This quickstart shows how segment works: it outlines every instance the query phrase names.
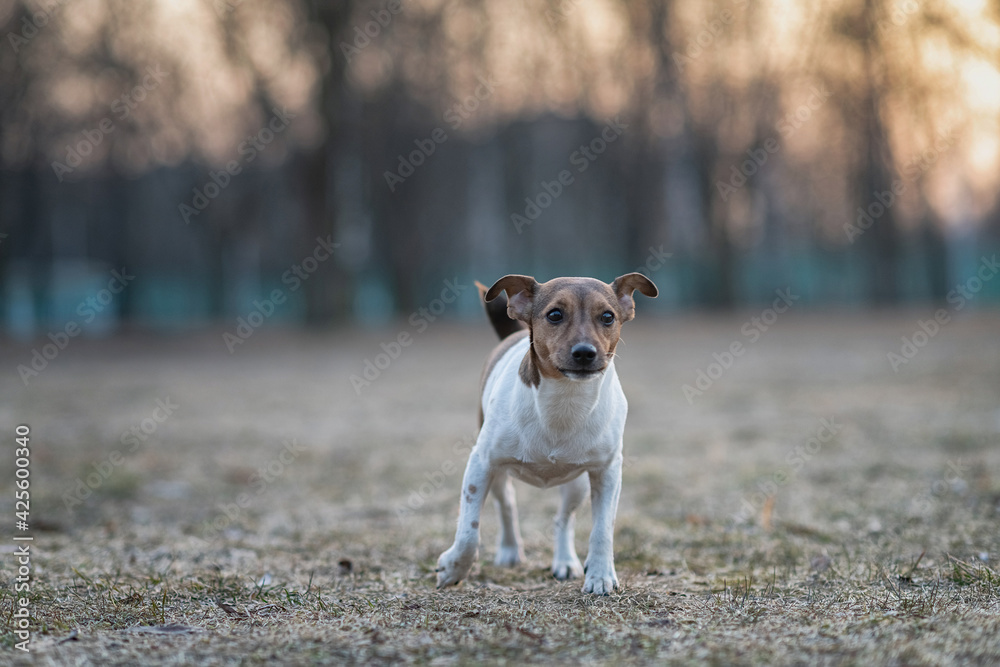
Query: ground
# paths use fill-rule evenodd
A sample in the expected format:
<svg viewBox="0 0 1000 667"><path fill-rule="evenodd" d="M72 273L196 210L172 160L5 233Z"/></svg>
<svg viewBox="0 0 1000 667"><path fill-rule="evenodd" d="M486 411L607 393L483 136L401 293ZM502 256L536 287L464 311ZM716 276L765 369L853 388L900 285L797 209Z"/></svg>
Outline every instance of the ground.
<svg viewBox="0 0 1000 667"><path fill-rule="evenodd" d="M958 313L931 336L917 334L928 312L783 314L764 331L750 320L756 313L646 319L626 324L617 365L630 404L623 489L614 549L622 591L609 597L584 596L580 581L557 582L547 573L557 492L517 485L528 563L512 570L492 566L497 527L492 509L484 514L482 548L471 578L455 588L435 591L433 567L453 536L465 452L475 436L478 375L493 335L487 323L434 324L419 332L405 322L379 331L298 332L261 328L229 354L219 332L167 337L137 334L102 341L72 340L26 388L16 370L41 345L2 345L0 423L10 463L16 424L31 426L32 635L29 655L14 649L12 585L2 589L0 661L20 665L450 663L946 664L996 664L1000 654L1000 313ZM3 463L0 496L13 535L14 466ZM7 538L0 573L11 585L17 575L14 543ZM577 549L585 557L590 518L588 506L577 521ZM405 330L413 342L397 349L391 342Z"/></svg>

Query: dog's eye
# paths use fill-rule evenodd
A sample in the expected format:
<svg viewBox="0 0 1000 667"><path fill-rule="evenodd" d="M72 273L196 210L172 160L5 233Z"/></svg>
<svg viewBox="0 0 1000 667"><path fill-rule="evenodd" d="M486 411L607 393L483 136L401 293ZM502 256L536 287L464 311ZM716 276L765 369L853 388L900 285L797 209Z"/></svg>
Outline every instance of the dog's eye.
<svg viewBox="0 0 1000 667"><path fill-rule="evenodd" d="M613 314L609 311L603 313L600 317L601 322L606 325L610 325L614 322L615 318Z"/></svg>
<svg viewBox="0 0 1000 667"><path fill-rule="evenodd" d="M558 323L562 321L563 317L561 310L557 309L552 309L546 316L549 322L554 323Z"/></svg>

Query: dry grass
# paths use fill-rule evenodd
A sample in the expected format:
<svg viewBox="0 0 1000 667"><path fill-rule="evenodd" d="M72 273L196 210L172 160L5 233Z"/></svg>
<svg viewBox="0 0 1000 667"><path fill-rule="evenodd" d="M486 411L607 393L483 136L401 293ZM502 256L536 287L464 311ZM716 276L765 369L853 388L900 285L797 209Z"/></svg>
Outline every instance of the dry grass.
<svg viewBox="0 0 1000 667"><path fill-rule="evenodd" d="M606 599L582 596L579 582L557 583L546 573L557 493L518 485L528 565L511 571L490 565L497 524L488 513L478 569L459 588L436 592L431 567L452 536L463 457L454 448L474 435L476 384L481 360L491 344L488 327L436 326L424 333L359 398L348 381L395 331L304 336L260 331L231 357L218 336L172 340L77 341L25 391L14 372L0 378L0 426L6 434L22 421L34 427L32 521L38 526L32 603L36 625L30 657L12 650L13 635L3 634L0 661L27 664L481 663L938 664L996 664L1000 659L1000 359L996 345L999 317L982 315L950 323L910 364L894 374L884 356L916 327L919 313L878 318L844 315L785 316L691 406L679 390L739 335L742 318L636 322L627 326L619 371L630 401L625 482L616 533L616 560L623 591ZM166 396L181 406L71 513L63 496L121 445L121 434L145 419ZM795 468L789 458L819 432L822 419L833 420L838 430ZM295 439L302 450L277 472L284 440ZM578 548L585 553L590 509L578 521ZM0 613L8 620L14 603L10 586L0 596ZM6 477L0 485L5 509L14 493ZM15 576L9 552L0 567L7 581ZM3 357L19 362L25 351L8 346ZM254 472L270 464L275 473L262 483Z"/></svg>

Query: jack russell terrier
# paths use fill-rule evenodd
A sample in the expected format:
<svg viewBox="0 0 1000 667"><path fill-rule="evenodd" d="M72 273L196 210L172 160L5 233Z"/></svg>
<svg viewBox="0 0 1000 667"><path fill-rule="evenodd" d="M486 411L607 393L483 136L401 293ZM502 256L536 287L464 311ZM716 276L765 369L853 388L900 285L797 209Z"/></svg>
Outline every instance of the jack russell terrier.
<svg viewBox="0 0 1000 667"><path fill-rule="evenodd" d="M620 493L623 457L623 432L628 408L613 362L622 324L634 317L633 291L655 298L658 288L641 273L629 273L608 284L592 278L559 278L540 284L530 276L506 275L488 289L477 283L493 326L502 340L487 359L481 382L480 432L464 473L455 543L438 558L437 587L456 584L467 576L478 556L480 515L488 491L495 497L501 524L496 565L512 566L525 560L519 529L512 476L538 487L560 486L562 499L556 518L552 575L561 580L585 575L583 592L606 596L618 587L613 554L613 528ZM574 514L589 490L591 494L593 523L586 562L582 567L574 546Z"/></svg>

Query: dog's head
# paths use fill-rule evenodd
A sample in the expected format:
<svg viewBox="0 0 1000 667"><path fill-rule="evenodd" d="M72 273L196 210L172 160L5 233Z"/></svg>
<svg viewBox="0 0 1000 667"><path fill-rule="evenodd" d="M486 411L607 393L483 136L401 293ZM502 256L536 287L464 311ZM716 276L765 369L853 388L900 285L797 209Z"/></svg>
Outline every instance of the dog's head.
<svg viewBox="0 0 1000 667"><path fill-rule="evenodd" d="M543 376L557 379L586 380L599 376L612 360L623 322L633 319L635 310L632 294L636 290L649 297L657 297L658 289L648 278L639 273L630 273L619 277L610 284L591 278L557 278L540 284L531 276L507 275L497 281L485 294L485 301L491 301L506 291L508 299L507 313L511 318L525 322L529 329L538 372Z"/></svg>

